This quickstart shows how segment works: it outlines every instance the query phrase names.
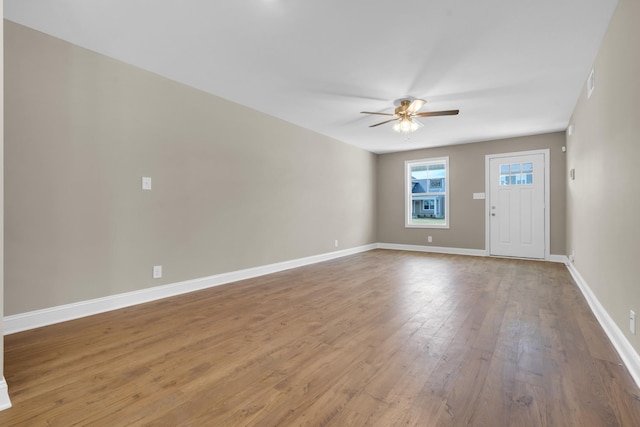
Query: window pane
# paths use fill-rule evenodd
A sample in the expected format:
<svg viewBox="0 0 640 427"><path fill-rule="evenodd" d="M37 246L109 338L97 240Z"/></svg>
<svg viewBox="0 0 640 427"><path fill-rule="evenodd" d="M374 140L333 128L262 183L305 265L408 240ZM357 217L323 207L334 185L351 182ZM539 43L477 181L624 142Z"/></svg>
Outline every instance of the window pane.
<svg viewBox="0 0 640 427"><path fill-rule="evenodd" d="M430 175L431 175L431 171L434 171L435 175L439 173L435 171L440 171L441 173L442 171L441 176L444 176L445 166L443 163L433 163L428 165L428 170L430 171Z"/></svg>
<svg viewBox="0 0 640 427"><path fill-rule="evenodd" d="M511 167L511 173L514 174L520 173L520 164L512 164Z"/></svg>
<svg viewBox="0 0 640 427"><path fill-rule="evenodd" d="M437 195L435 196L412 196L412 223L418 225L429 225L444 224L445 212L445 195Z"/></svg>
<svg viewBox="0 0 640 427"><path fill-rule="evenodd" d="M516 185L516 177L517 176L513 175L511 176L510 177L510 184L512 185Z"/></svg>
<svg viewBox="0 0 640 427"><path fill-rule="evenodd" d="M530 174L523 175L524 179L523 177L524 184L533 184L533 174L530 173Z"/></svg>
<svg viewBox="0 0 640 427"><path fill-rule="evenodd" d="M508 165L500 165L500 174L502 175L506 175L510 174L510 165L506 164Z"/></svg>
<svg viewBox="0 0 640 427"><path fill-rule="evenodd" d="M500 186L509 185L509 176L507 175L502 175L500 178Z"/></svg>
<svg viewBox="0 0 640 427"><path fill-rule="evenodd" d="M533 164L531 163L523 163L522 166L522 172L525 173L529 173L533 172Z"/></svg>
<svg viewBox="0 0 640 427"><path fill-rule="evenodd" d="M418 177L422 177L426 178L426 174L427 166L425 165L414 165L412 166L411 167L411 172L412 176L416 175L417 173Z"/></svg>
<svg viewBox="0 0 640 427"><path fill-rule="evenodd" d="M406 209L406 226L429 227L448 227L448 214L446 210L447 184L447 159L429 159L406 162L406 181L408 197Z"/></svg>
<svg viewBox="0 0 640 427"><path fill-rule="evenodd" d="M412 194L418 193L426 193L426 189L427 183L426 185L426 180L413 180L412 178L412 186L411 190Z"/></svg>
<svg viewBox="0 0 640 427"><path fill-rule="evenodd" d="M411 190L412 193L425 193L427 190L427 165L414 165L410 167L411 175L411 181L412 185Z"/></svg>

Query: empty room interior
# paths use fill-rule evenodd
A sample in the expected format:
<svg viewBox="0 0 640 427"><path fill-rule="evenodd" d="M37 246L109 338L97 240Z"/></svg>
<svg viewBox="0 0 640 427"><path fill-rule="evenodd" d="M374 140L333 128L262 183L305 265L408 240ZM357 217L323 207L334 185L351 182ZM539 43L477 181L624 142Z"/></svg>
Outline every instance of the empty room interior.
<svg viewBox="0 0 640 427"><path fill-rule="evenodd" d="M207 426L640 426L640 343L635 316L640 313L640 197L634 171L640 157L640 1L632 0L537 2L404 1L399 3L271 0L229 2L3 0L2 210L3 226L0 268L0 426L140 425Z"/></svg>

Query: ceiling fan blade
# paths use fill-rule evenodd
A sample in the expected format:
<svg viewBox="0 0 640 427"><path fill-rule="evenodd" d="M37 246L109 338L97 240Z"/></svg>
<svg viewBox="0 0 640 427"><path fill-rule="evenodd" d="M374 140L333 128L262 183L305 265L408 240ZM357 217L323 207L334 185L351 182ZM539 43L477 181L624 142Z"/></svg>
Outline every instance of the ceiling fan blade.
<svg viewBox="0 0 640 427"><path fill-rule="evenodd" d="M391 122L398 120L398 118L394 118L394 119L389 120L372 125L368 126L371 127L375 127Z"/></svg>
<svg viewBox="0 0 640 427"><path fill-rule="evenodd" d="M407 112L413 114L420 110L424 105L426 101L422 99L414 99L411 103L407 109Z"/></svg>
<svg viewBox="0 0 640 427"><path fill-rule="evenodd" d="M457 115L459 112L459 110L447 110L443 111L425 112L413 114L413 117L427 117L436 116L453 115Z"/></svg>
<svg viewBox="0 0 640 427"><path fill-rule="evenodd" d="M390 113L372 112L363 111L360 113L365 114L383 115L388 116L393 116L396 114Z"/></svg>

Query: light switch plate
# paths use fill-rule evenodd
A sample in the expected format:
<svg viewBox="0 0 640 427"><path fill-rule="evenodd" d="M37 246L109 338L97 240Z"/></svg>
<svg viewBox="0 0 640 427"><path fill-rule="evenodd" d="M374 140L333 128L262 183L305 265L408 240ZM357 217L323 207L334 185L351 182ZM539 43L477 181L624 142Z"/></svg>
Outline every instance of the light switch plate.
<svg viewBox="0 0 640 427"><path fill-rule="evenodd" d="M484 200L486 197L485 193L473 193L473 199L482 200Z"/></svg>
<svg viewBox="0 0 640 427"><path fill-rule="evenodd" d="M151 177L142 177L142 189L145 190L151 190L152 186L152 181Z"/></svg>

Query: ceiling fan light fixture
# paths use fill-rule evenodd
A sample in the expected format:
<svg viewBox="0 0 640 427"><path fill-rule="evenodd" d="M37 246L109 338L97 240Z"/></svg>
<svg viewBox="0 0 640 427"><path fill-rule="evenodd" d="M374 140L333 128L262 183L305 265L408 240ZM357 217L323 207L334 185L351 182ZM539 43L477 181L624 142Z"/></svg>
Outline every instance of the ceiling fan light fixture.
<svg viewBox="0 0 640 427"><path fill-rule="evenodd" d="M406 116L400 119L400 120L393 124L392 129L399 133L405 134L409 134L419 129L423 125L410 117Z"/></svg>
<svg viewBox="0 0 640 427"><path fill-rule="evenodd" d="M426 102L426 100L414 98L403 98L393 102L396 106L394 113L365 111L360 112L366 114L387 116L387 119L381 122L370 125L370 128L376 127L393 122L392 129L396 132L407 135L414 132L424 126L417 118L451 115L457 115L459 110L432 111L426 112L419 112Z"/></svg>

